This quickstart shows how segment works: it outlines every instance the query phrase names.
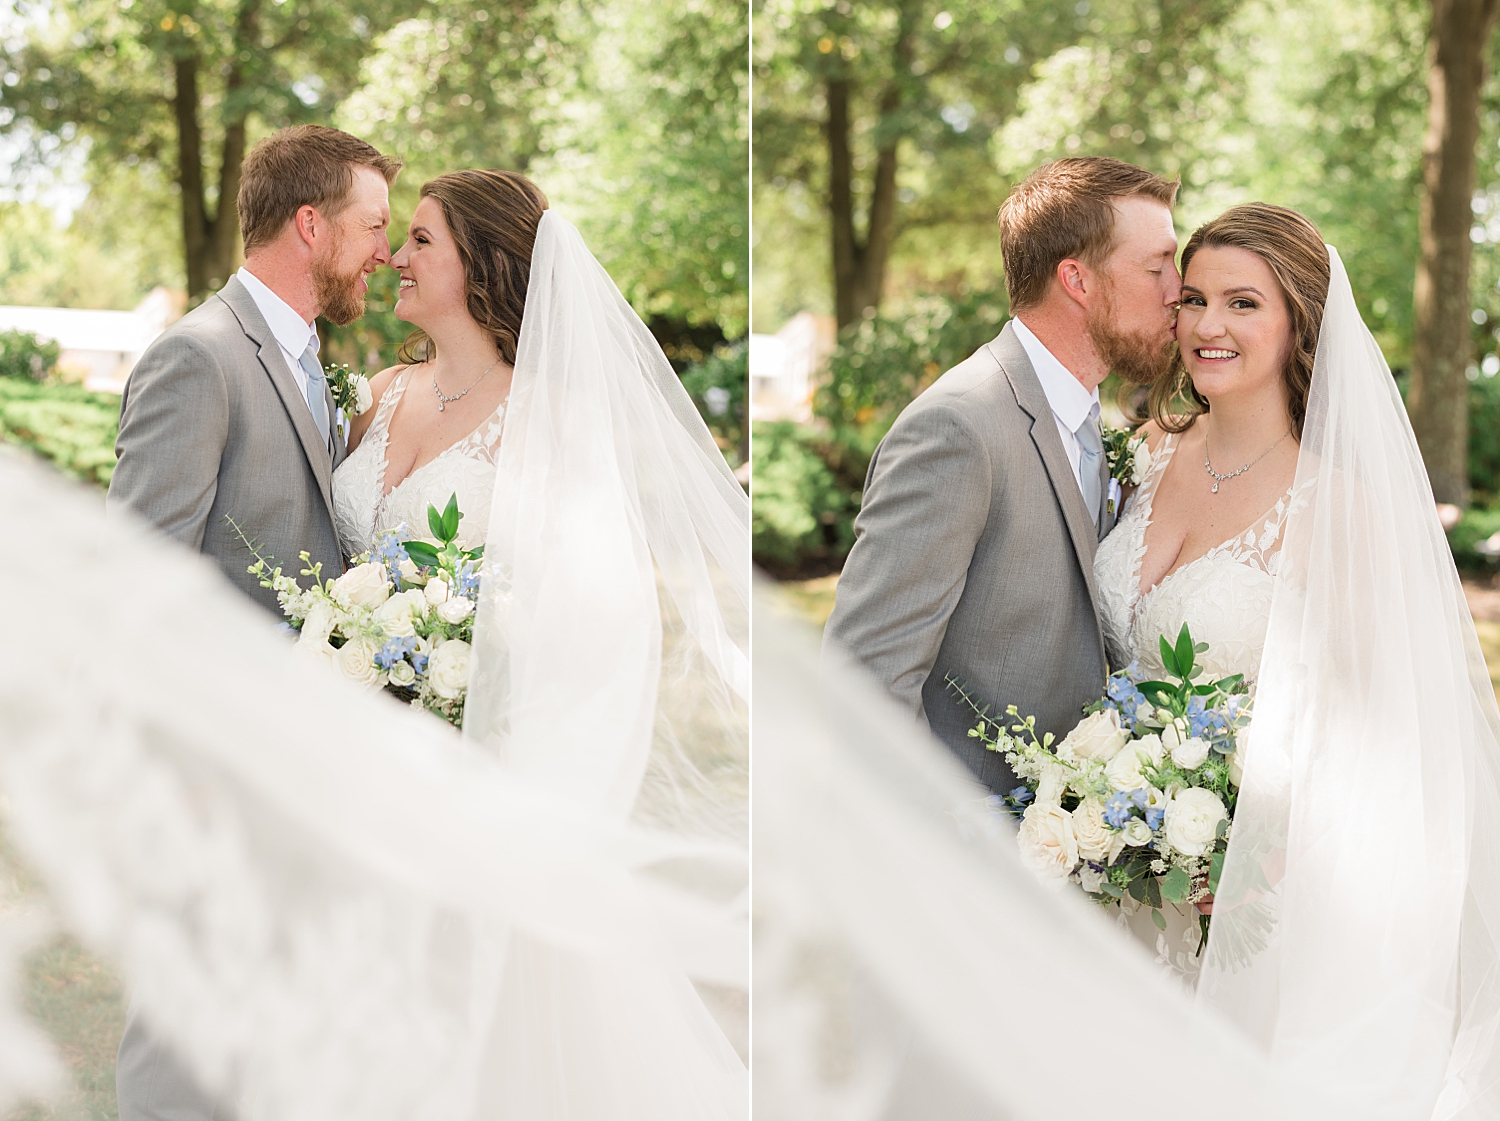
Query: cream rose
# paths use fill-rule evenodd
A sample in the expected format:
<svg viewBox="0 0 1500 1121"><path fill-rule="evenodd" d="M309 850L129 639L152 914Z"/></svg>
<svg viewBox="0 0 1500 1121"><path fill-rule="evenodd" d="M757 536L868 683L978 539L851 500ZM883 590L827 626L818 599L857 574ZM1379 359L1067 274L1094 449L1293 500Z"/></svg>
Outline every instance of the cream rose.
<svg viewBox="0 0 1500 1121"><path fill-rule="evenodd" d="M362 685L371 686L381 683L382 676L374 659L380 648L370 640L360 636L347 642L336 651L334 661L338 669L348 678Z"/></svg>
<svg viewBox="0 0 1500 1121"><path fill-rule="evenodd" d="M1059 807L1066 785L1066 774L1061 766L1054 764L1043 764L1033 805Z"/></svg>
<svg viewBox="0 0 1500 1121"><path fill-rule="evenodd" d="M425 597L425 592L423 588L410 588L400 594L404 596L411 602L413 618L418 619L425 617L430 607Z"/></svg>
<svg viewBox="0 0 1500 1121"><path fill-rule="evenodd" d="M1116 834L1106 826L1103 817L1103 804L1097 798L1090 798L1082 801L1072 812L1072 826L1079 857L1099 864L1107 859L1114 844Z"/></svg>
<svg viewBox="0 0 1500 1121"><path fill-rule="evenodd" d="M1064 739L1058 749L1069 748L1075 758L1097 759L1106 764L1129 740L1129 733L1120 726L1117 712L1111 708L1104 708L1084 718Z"/></svg>
<svg viewBox="0 0 1500 1121"><path fill-rule="evenodd" d="M1160 761L1162 749L1161 740L1156 735L1149 735L1129 744L1112 758L1106 766L1104 774L1117 790L1132 790L1148 787L1148 781L1142 772L1142 766Z"/></svg>
<svg viewBox="0 0 1500 1121"><path fill-rule="evenodd" d="M1166 807L1163 828L1165 839L1176 850L1188 856L1202 856L1216 840L1218 825L1229 817L1224 804L1212 791L1201 788L1187 788L1178 793Z"/></svg>
<svg viewBox="0 0 1500 1121"><path fill-rule="evenodd" d="M334 582L332 590L333 598L343 607L357 606L374 609L382 605L389 596L389 586L385 569L381 564L371 562L360 565L345 573Z"/></svg>
<svg viewBox="0 0 1500 1121"><path fill-rule="evenodd" d="M1057 806L1034 805L1025 811L1018 835L1018 843L1022 860L1039 879L1062 882L1078 864L1078 850L1070 814Z"/></svg>
<svg viewBox="0 0 1500 1121"><path fill-rule="evenodd" d="M373 406L373 393L368 379L362 375L356 375L353 380L356 399L353 411L354 416L361 416Z"/></svg>
<svg viewBox="0 0 1500 1121"><path fill-rule="evenodd" d="M390 598L375 611L375 619L388 636L405 637L413 635L415 631L412 618L414 610L411 599L403 593Z"/></svg>
<svg viewBox="0 0 1500 1121"><path fill-rule="evenodd" d="M1228 763L1228 780L1238 789L1242 786L1243 770L1240 752L1237 751L1229 756Z"/></svg>
<svg viewBox="0 0 1500 1121"><path fill-rule="evenodd" d="M449 597L449 587L446 581L440 576L435 576L428 581L423 590L427 604L435 607L443 604Z"/></svg>
<svg viewBox="0 0 1500 1121"><path fill-rule="evenodd" d="M1171 758L1179 767L1189 771L1195 770L1203 764L1207 758L1210 750L1209 745L1206 741L1198 737L1191 737L1178 744L1171 752Z"/></svg>
<svg viewBox="0 0 1500 1121"><path fill-rule="evenodd" d="M465 597L459 596L447 599L436 608L438 616L445 622L455 625L462 622L474 609L473 602Z"/></svg>
<svg viewBox="0 0 1500 1121"><path fill-rule="evenodd" d="M416 679L415 671L409 662L404 659L395 663L391 668L388 675L390 684L402 687L408 687L414 684Z"/></svg>
<svg viewBox="0 0 1500 1121"><path fill-rule="evenodd" d="M456 700L463 696L467 686L471 649L468 643L455 639L444 643L432 651L427 668L428 679L433 692L446 700Z"/></svg>
<svg viewBox="0 0 1500 1121"><path fill-rule="evenodd" d="M337 651L326 640L316 643L303 640L298 642L294 648L298 655L309 659L330 668L335 667Z"/></svg>
<svg viewBox="0 0 1500 1121"><path fill-rule="evenodd" d="M336 623L336 618L333 608L325 601L320 599L314 602L305 618L301 629L299 643L313 646L326 645Z"/></svg>
<svg viewBox="0 0 1500 1121"><path fill-rule="evenodd" d="M1152 831L1145 821L1139 818L1132 818L1120 835L1124 843L1133 847L1140 847L1145 845L1153 839Z"/></svg>

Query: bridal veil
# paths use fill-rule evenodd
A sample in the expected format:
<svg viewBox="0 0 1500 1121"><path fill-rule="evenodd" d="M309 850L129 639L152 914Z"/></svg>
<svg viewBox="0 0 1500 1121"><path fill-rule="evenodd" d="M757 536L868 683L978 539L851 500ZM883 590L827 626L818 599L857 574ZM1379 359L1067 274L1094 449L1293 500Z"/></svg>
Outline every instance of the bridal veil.
<svg viewBox="0 0 1500 1121"><path fill-rule="evenodd" d="M1198 991L1199 1000L1224 1012L1267 1048L1277 1066L1324 1095L1329 1116L1374 1121L1478 1121L1500 1115L1500 759L1494 694L1412 430L1383 355L1359 316L1343 264L1330 246L1331 275L1264 655L1244 778Z"/></svg>
<svg viewBox="0 0 1500 1121"><path fill-rule="evenodd" d="M540 224L498 481L465 734L313 669L208 565L126 520L104 520L98 503L0 448L0 518L33 546L0 552L0 582L18 594L0 656L0 790L5 824L66 927L118 962L153 1027L245 1121L441 1121L511 1116L536 1121L738 1121L748 1115L748 1073L722 1025L743 1036L748 965L747 755L748 504L655 343L568 224L549 211ZM46 1069L38 1040L20 1027L14 986L0 985L0 1096L33 1090Z"/></svg>

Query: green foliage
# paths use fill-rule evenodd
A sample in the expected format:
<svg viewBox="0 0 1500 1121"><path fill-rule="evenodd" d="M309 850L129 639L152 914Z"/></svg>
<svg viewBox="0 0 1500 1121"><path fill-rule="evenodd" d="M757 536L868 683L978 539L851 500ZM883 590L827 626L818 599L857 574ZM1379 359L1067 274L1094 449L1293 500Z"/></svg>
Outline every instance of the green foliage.
<svg viewBox="0 0 1500 1121"><path fill-rule="evenodd" d="M683 372L680 380L708 425L717 443L734 468L749 459L747 416L748 370L748 347L743 341L735 344L718 348L710 357Z"/></svg>
<svg viewBox="0 0 1500 1121"><path fill-rule="evenodd" d="M820 452L817 433L789 422L755 423L753 435L755 451L752 468L753 519L752 524L753 553L757 563L780 575L807 571L821 566L825 569L838 568L853 542L853 520L858 508L858 496L839 481Z"/></svg>
<svg viewBox="0 0 1500 1121"><path fill-rule="evenodd" d="M27 378L0 378L0 440L25 447L43 456L69 476L107 487L115 465L114 444L118 427L119 397L89 392L79 386L60 383L36 383Z"/></svg>
<svg viewBox="0 0 1500 1121"><path fill-rule="evenodd" d="M1493 506L1500 502L1500 376L1485 376L1481 374L1469 387L1469 415L1470 421L1469 472L1474 504L1480 506Z"/></svg>
<svg viewBox="0 0 1500 1121"><path fill-rule="evenodd" d="M1474 572L1494 571L1494 564L1490 559L1475 551L1476 546L1500 530L1500 510L1470 508L1464 512L1458 524L1447 531L1447 537L1456 562L1461 569Z"/></svg>
<svg viewBox="0 0 1500 1121"><path fill-rule="evenodd" d="M24 378L39 382L49 378L54 371L61 352L59 345L52 341L44 341L34 334L18 330L0 331L0 377Z"/></svg>

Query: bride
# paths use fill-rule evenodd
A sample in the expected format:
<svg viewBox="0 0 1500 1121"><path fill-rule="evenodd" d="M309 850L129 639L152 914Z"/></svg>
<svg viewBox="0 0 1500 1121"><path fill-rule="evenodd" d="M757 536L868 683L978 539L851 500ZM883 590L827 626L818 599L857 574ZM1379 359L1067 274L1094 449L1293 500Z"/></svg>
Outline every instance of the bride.
<svg viewBox="0 0 1500 1121"><path fill-rule="evenodd" d="M1163 935L1133 915L1130 926L1175 971L1196 982L1198 1004L1217 1008L1264 1046L1281 1071L1338 1103L1341 1116L1397 1121L1492 1117L1500 1107L1500 767L1495 700L1411 429L1383 356L1359 316L1342 262L1307 220L1285 208L1257 204L1235 207L1194 233L1183 250L1178 340L1182 362L1151 394L1151 467L1095 561L1110 662L1160 672L1157 637L1188 623L1213 677L1242 672L1256 687L1256 708L1233 828L1206 949L1199 958L1196 915L1177 915Z"/></svg>

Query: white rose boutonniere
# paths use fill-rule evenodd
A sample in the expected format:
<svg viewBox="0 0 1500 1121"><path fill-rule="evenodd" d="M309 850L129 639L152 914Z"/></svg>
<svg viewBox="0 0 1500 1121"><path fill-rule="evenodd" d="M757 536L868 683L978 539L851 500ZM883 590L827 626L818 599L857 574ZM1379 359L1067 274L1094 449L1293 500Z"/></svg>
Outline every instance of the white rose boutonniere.
<svg viewBox="0 0 1500 1121"><path fill-rule="evenodd" d="M368 379L363 372L355 371L347 364L325 366L325 375L336 406L350 418L357 417L369 410L373 403L373 393Z"/></svg>
<svg viewBox="0 0 1500 1121"><path fill-rule="evenodd" d="M1151 454L1144 437L1100 423L1101 440L1104 446L1110 483L1109 490L1109 514L1118 514L1124 486L1139 486L1144 480L1151 464Z"/></svg>

